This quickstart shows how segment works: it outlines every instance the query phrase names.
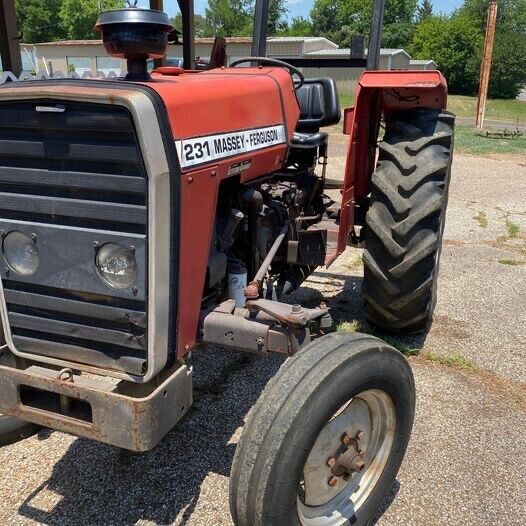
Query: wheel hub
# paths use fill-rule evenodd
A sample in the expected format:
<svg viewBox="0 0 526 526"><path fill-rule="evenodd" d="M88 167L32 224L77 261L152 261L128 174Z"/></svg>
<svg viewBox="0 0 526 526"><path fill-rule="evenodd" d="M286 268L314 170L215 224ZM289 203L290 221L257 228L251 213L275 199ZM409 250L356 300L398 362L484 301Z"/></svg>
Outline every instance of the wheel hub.
<svg viewBox="0 0 526 526"><path fill-rule="evenodd" d="M386 464L392 444L396 418L392 401L386 393L376 390L369 390L356 396L336 413L321 431L307 459L303 472L302 495L298 497L298 509L302 524L309 526L325 524L332 525L345 524L339 519L350 516L361 506L376 484Z"/></svg>
<svg viewBox="0 0 526 526"><path fill-rule="evenodd" d="M342 446L337 450L336 454L328 459L327 464L331 469L332 474L328 482L331 487L335 486L337 481L335 477L342 477L346 480L355 473L362 471L365 465L366 452L360 446L359 441L366 435L361 430L356 433L356 436L351 438L346 432L341 436Z"/></svg>

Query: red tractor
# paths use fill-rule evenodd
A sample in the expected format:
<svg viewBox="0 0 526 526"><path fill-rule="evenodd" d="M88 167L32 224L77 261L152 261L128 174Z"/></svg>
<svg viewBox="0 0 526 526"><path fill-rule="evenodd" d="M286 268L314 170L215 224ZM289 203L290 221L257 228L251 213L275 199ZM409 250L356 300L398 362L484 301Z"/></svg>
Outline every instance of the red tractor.
<svg viewBox="0 0 526 526"><path fill-rule="evenodd" d="M148 74L147 60L163 57L172 28L163 12L130 8L102 13L97 26L111 55L128 59L128 75L122 80L54 80L12 83L0 87L0 234L2 238L0 304L4 343L0 357L0 435L4 443L44 426L138 452L152 449L192 406L191 354L206 344L264 356L273 351L289 356L250 413L233 462L230 485L230 506L235 525L247 526L368 524L391 488L408 444L414 416L415 390L411 369L403 355L376 337L363 334L330 333L331 319L327 308L308 308L285 300L318 266L329 266L350 245L363 245L365 319L384 330L403 333L427 330L431 322L437 294L437 276L452 157L454 117L446 111L446 80L436 71L366 71L360 79L355 107L344 110L344 132L350 137L340 204L326 195L327 127L341 121L336 85L330 78L305 79L298 68L279 60L252 56L222 67L213 56L206 72L163 66ZM256 27L264 38L265 17L257 16ZM385 135L378 145L381 118L385 121Z"/></svg>

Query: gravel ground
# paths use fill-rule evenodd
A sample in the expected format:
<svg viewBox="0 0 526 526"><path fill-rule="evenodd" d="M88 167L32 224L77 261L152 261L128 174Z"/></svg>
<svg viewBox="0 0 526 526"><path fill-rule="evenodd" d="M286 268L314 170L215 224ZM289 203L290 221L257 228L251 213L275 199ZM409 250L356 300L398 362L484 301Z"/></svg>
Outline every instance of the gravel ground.
<svg viewBox="0 0 526 526"><path fill-rule="evenodd" d="M378 525L434 525L526 524L526 397L525 380L526 328L526 265L504 265L497 260L505 258L526 262L525 246L526 218L526 157L480 158L456 155L442 263L436 321L427 338L408 342L438 353L456 352L474 361L480 370L466 372L441 366L419 357L412 359L418 394L416 423L408 453L388 501L378 519ZM274 355L263 360L209 349L194 354L196 401L193 409L153 452L137 457L124 457L114 448L46 430L36 437L0 450L1 524L97 525L168 524L196 526L231 525L228 509L228 473L245 415L284 358ZM312 302L326 298L339 320L360 319L361 265L356 261L360 251L350 250L331 269L316 272L297 295ZM343 142L335 140L331 167L334 177L342 170ZM518 238L509 239L506 221L519 225ZM472 218L481 212L487 216L487 226Z"/></svg>

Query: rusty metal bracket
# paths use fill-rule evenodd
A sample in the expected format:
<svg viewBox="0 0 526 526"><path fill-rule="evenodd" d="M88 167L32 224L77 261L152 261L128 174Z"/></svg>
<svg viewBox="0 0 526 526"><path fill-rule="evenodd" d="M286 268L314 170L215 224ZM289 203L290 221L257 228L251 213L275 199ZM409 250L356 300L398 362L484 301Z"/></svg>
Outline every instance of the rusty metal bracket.
<svg viewBox="0 0 526 526"><path fill-rule="evenodd" d="M290 336L284 328L276 327L277 323L267 320L259 320L247 318L240 315L235 315L235 303L232 299L221 304L213 311L205 316L203 322L203 343L213 344L238 350L261 354L265 354L271 351L289 353L291 349Z"/></svg>
<svg viewBox="0 0 526 526"><path fill-rule="evenodd" d="M236 309L234 300L226 301L204 316L202 323L202 339L203 343L219 345L241 351L263 354L270 352L280 352L292 355L310 340L309 322L319 321L321 327L331 326L331 320L327 309L306 309L298 305L290 305L268 300L259 299L247 301L245 309Z"/></svg>
<svg viewBox="0 0 526 526"><path fill-rule="evenodd" d="M36 424L79 436L85 437L133 451L148 451L158 443L188 410L192 403L192 369L179 362L174 368L161 374L149 384L135 384L128 382L111 383L73 374L69 376L62 370L57 377L57 371L39 366L32 366L24 370L0 366L0 413L13 416Z"/></svg>
<svg viewBox="0 0 526 526"><path fill-rule="evenodd" d="M298 304L292 305L270 300L262 299L255 300L248 300L245 307L252 311L262 311L273 317L278 321L292 328L300 328L305 327L308 323L330 315L327 309L307 309Z"/></svg>

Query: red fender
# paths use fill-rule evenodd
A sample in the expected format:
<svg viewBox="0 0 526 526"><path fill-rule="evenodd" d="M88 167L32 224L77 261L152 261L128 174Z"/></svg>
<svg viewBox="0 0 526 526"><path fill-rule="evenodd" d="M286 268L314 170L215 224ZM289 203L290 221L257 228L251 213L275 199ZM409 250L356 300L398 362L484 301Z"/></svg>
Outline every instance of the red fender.
<svg viewBox="0 0 526 526"><path fill-rule="evenodd" d="M354 228L354 208L356 202L366 197L370 191L370 180L375 167L377 139L381 117L395 111L421 107L445 109L447 104L447 83L440 71L413 71L370 71L362 74L357 89L355 106L344 110L344 133L350 136L348 147L342 195L341 216L338 241L338 250L327 263L331 264L346 248L349 235Z"/></svg>

